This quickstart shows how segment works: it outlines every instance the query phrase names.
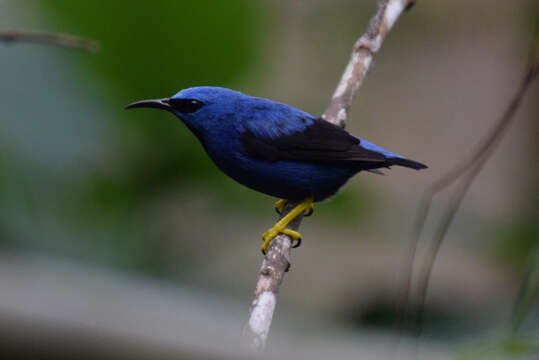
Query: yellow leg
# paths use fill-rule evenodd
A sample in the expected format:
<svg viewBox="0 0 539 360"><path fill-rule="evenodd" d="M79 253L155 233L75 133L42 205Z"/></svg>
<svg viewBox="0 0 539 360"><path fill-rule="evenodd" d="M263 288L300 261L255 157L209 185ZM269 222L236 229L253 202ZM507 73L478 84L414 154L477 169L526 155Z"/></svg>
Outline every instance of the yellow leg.
<svg viewBox="0 0 539 360"><path fill-rule="evenodd" d="M279 199L274 205L274 207L278 214L281 214L288 201L289 200L283 199Z"/></svg>
<svg viewBox="0 0 539 360"><path fill-rule="evenodd" d="M299 240L301 237L300 233L286 228L289 223L305 211L312 212L313 206L313 198L307 198L299 204L275 224L272 228L265 232L262 236L264 242L262 246L262 252L265 254L271 240L280 233L283 233L290 236L295 240ZM276 206L276 208L278 204L280 207L282 201L286 204L286 200L282 200L280 200Z"/></svg>

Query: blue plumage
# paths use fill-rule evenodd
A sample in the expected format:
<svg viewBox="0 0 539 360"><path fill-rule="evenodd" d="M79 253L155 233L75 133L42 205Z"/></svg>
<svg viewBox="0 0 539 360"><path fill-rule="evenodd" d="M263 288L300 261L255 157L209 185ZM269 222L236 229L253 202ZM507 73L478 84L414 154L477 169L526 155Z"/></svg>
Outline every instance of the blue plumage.
<svg viewBox="0 0 539 360"><path fill-rule="evenodd" d="M127 108L150 107L163 109L175 113L197 137L215 164L225 173L243 185L268 195L291 200L300 200L310 197L317 201L330 197L351 177L359 171L399 165L417 169L426 168L423 164L410 160L350 134L344 130L305 112L285 104L250 96L228 89L216 87L195 87L180 91L171 98L141 101L131 104Z"/></svg>
<svg viewBox="0 0 539 360"><path fill-rule="evenodd" d="M403 156L393 153L379 146L358 137L357 137L360 141L360 146L366 149L374 151L380 153L389 158L404 158Z"/></svg>

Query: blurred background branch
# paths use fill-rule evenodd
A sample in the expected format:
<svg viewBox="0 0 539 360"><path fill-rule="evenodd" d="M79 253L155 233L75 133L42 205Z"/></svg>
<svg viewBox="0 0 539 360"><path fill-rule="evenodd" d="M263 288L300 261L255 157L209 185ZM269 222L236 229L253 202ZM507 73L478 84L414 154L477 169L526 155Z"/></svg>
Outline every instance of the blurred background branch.
<svg viewBox="0 0 539 360"><path fill-rule="evenodd" d="M7 44L21 43L37 43L54 45L62 47L83 50L91 52L95 52L99 50L99 41L91 40L69 34L57 33L51 33L35 31L5 30L0 32L0 42L3 42Z"/></svg>
<svg viewBox="0 0 539 360"><path fill-rule="evenodd" d="M419 274L418 285L418 299L416 321L416 326L418 337L422 332L426 298L433 267L443 241L468 190L507 132L508 128L516 119L516 114L524 98L534 81L539 76L539 19L538 19L532 45L529 51L528 64L519 87L499 119L485 137L479 142L474 151L456 166L448 171L427 187L423 194L417 211L413 234L404 271L401 298L399 308L399 322L403 322L403 316L408 310L413 266L419 242L424 229L435 196L442 191L459 180L461 181L453 193L447 205L444 210L433 237L430 242L425 261Z"/></svg>
<svg viewBox="0 0 539 360"><path fill-rule="evenodd" d="M510 328L509 327L510 336L514 336L517 331L521 328L526 318L526 316L533 308L534 303L538 300L539 296L539 246L536 246L534 253L530 257L530 266L528 271L522 282L513 310Z"/></svg>

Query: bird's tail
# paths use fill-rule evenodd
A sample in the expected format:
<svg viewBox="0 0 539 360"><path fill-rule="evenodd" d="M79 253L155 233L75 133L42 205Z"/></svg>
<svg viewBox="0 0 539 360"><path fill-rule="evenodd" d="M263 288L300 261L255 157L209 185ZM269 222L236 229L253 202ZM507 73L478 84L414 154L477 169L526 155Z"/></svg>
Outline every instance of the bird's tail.
<svg viewBox="0 0 539 360"><path fill-rule="evenodd" d="M394 157L392 158L388 158L387 160L388 166L397 165L410 168L417 170L425 169L428 167L427 166L419 162L412 160L404 158L398 157Z"/></svg>

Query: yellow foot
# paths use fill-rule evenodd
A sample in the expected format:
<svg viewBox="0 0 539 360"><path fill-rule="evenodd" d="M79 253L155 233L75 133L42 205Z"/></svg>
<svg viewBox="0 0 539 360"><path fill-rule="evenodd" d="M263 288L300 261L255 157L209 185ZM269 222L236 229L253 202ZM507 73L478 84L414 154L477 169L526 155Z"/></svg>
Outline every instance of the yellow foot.
<svg viewBox="0 0 539 360"><path fill-rule="evenodd" d="M274 207L277 213L280 214L281 214L284 209L284 208L288 202L288 200L284 199L279 199L274 205Z"/></svg>
<svg viewBox="0 0 539 360"><path fill-rule="evenodd" d="M306 211L308 215L312 214L313 206L313 198L308 198L300 203L286 215L281 219L270 229L262 235L264 242L261 249L264 255L272 239L280 233L290 236L295 241L291 247L298 247L301 242L301 236L299 232L287 228L288 224L298 216ZM276 209L282 206L281 211L288 200L281 200L275 205Z"/></svg>

